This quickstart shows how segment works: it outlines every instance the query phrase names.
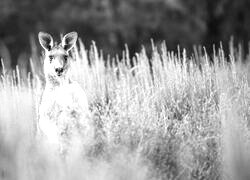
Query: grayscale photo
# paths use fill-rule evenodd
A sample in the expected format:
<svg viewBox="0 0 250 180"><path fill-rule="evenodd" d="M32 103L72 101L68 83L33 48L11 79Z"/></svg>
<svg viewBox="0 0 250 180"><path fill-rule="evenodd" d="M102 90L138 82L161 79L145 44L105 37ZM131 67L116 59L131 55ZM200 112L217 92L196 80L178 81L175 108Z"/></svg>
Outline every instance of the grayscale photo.
<svg viewBox="0 0 250 180"><path fill-rule="evenodd" d="M250 0L106 0L0 0L0 180L250 180Z"/></svg>

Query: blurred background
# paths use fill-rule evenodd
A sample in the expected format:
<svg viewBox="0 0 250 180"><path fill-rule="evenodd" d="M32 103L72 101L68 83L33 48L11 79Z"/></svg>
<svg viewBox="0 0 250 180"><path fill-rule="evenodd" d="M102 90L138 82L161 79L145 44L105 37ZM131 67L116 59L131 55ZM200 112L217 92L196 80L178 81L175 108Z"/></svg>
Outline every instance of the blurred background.
<svg viewBox="0 0 250 180"><path fill-rule="evenodd" d="M146 0L0 0L0 56L13 67L17 64L18 59L28 59L35 44L38 45L37 34L40 31L45 31L50 33L59 40L61 33L66 33L73 30L78 32L87 48L88 48L92 40L96 41L98 47L103 50L104 54L121 54L126 42L132 54L140 50L142 43L146 48L151 46L150 38L153 38L156 44L160 43L165 39L168 49L176 49L178 44L182 47L192 50L194 45L205 45L211 53L213 43L218 46L221 40L227 46L231 36L234 36L235 41L243 44L243 47L248 48L248 42L250 38L250 0Z"/></svg>

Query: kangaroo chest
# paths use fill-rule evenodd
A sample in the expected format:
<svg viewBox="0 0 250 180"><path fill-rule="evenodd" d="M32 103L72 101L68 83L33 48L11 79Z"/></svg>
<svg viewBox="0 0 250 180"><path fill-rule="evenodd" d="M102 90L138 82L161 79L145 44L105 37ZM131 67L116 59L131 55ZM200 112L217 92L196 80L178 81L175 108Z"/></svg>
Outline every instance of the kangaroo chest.
<svg viewBox="0 0 250 180"><path fill-rule="evenodd" d="M62 121L66 120L70 120L79 119L81 115L83 110L81 106L82 106L79 102L80 97L79 97L75 94L73 92L70 88L70 86L65 86L50 90L45 90L45 91L42 98L41 107L42 115L47 119L54 122L59 123Z"/></svg>

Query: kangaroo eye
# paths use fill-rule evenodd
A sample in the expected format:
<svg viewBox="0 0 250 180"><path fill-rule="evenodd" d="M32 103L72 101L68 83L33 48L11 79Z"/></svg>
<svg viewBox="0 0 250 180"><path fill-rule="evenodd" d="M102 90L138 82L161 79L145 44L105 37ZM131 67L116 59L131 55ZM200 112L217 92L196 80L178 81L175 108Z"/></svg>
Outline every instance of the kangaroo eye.
<svg viewBox="0 0 250 180"><path fill-rule="evenodd" d="M49 56L50 62L51 63L54 58L55 57L51 55Z"/></svg>
<svg viewBox="0 0 250 180"><path fill-rule="evenodd" d="M67 62L68 58L68 56L66 54L64 57L65 62Z"/></svg>

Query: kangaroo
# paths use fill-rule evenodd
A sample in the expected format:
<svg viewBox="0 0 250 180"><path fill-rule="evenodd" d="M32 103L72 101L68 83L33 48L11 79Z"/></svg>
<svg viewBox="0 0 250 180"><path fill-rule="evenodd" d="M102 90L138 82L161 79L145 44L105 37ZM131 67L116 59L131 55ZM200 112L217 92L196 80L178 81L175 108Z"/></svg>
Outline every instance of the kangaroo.
<svg viewBox="0 0 250 180"><path fill-rule="evenodd" d="M45 138L47 142L64 154L67 153L68 149L73 146L72 144L78 140L77 142L82 145L92 138L93 131L92 124L89 116L88 101L85 93L78 83L71 81L70 74L72 58L69 54L70 51L76 43L78 35L74 32L69 33L64 36L60 44L54 43L52 36L50 34L43 32L39 32L38 36L40 44L45 51L44 58L44 62L45 88L44 88L39 107L38 130L40 135Z"/></svg>

